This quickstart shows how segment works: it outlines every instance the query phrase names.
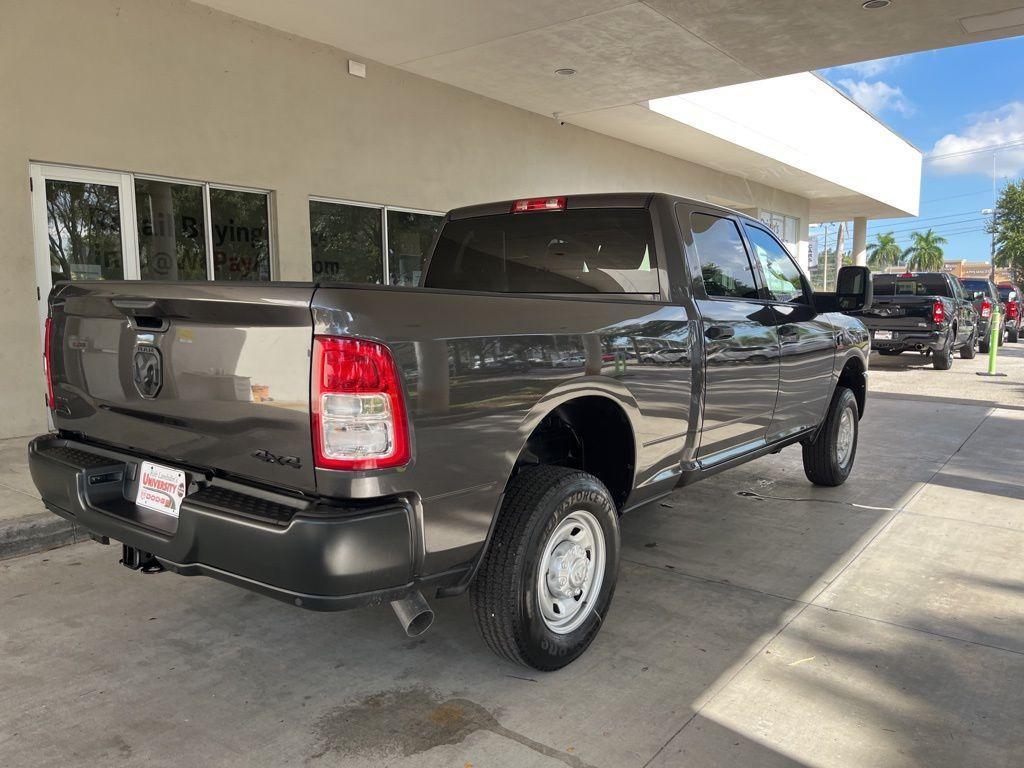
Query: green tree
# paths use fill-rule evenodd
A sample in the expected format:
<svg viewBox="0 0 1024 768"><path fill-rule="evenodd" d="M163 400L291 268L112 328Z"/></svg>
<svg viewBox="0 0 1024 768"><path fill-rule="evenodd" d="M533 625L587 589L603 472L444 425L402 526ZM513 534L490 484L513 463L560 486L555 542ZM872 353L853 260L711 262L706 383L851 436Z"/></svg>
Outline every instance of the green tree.
<svg viewBox="0 0 1024 768"><path fill-rule="evenodd" d="M897 243L893 232L876 234L876 241L868 245L867 250L869 266L879 269L894 265L899 264L902 257L902 252Z"/></svg>
<svg viewBox="0 0 1024 768"><path fill-rule="evenodd" d="M987 228L989 232L994 234L996 250L995 259L996 266L1010 269L1015 282L1019 283L1024 281L1024 180L1007 183L1001 191L997 204L994 225L990 222Z"/></svg>
<svg viewBox="0 0 1024 768"><path fill-rule="evenodd" d="M908 269L919 271L941 271L944 264L944 252L941 246L948 243L947 239L938 235L930 229L924 233L916 232L912 233L912 244L901 254L907 261Z"/></svg>

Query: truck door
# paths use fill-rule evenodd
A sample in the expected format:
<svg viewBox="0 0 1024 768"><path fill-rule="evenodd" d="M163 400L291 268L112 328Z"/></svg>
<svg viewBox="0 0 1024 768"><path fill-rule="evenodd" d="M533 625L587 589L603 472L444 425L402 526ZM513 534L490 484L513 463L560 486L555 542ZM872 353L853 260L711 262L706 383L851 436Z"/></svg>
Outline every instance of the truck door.
<svg viewBox="0 0 1024 768"><path fill-rule="evenodd" d="M685 244L695 303L703 323L705 382L702 426L697 457L711 464L763 444L772 416L778 392L779 374L779 340L774 313L769 303L763 300L757 274L744 244L737 219L720 213L689 208L681 205L677 209Z"/></svg>
<svg viewBox="0 0 1024 768"><path fill-rule="evenodd" d="M781 350L781 363L779 393L768 435L768 441L780 439L820 423L832 393L836 344L835 330L825 315L819 314L814 310L810 287L798 266L786 249L767 229L750 222L744 222L744 230L762 276L777 324Z"/></svg>

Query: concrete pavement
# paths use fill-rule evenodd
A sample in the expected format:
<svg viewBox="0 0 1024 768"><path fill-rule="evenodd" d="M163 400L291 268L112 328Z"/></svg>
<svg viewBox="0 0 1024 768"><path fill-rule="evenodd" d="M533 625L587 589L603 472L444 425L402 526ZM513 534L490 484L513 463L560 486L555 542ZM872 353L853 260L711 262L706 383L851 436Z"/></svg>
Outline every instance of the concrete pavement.
<svg viewBox="0 0 1024 768"><path fill-rule="evenodd" d="M1024 499L1018 477L1024 456L1024 412L919 400L870 399L854 474L842 489L815 489L803 479L798 449L789 449L675 493L623 518L623 563L615 602L599 639L583 658L559 673L542 674L500 662L478 640L465 599L435 600L436 626L415 641L404 638L387 607L339 614L311 614L210 580L132 573L117 565L118 550L89 543L0 562L0 764L16 766L202 765L443 766L1018 766L1024 745L1018 717L1024 709Z"/></svg>
<svg viewBox="0 0 1024 768"><path fill-rule="evenodd" d="M26 450L29 436L0 440L0 560L20 555L66 545L88 537L83 534L77 535L74 525L48 512L43 506L29 473Z"/></svg>

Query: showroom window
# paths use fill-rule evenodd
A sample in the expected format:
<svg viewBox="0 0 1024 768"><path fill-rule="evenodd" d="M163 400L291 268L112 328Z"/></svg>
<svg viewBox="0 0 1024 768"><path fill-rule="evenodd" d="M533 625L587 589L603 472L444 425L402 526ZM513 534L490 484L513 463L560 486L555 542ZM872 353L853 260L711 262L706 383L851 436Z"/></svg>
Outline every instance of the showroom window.
<svg viewBox="0 0 1024 768"><path fill-rule="evenodd" d="M759 218L762 223L769 227L786 246L790 253L796 255L799 251L799 219L782 214L761 210Z"/></svg>
<svg viewBox="0 0 1024 768"><path fill-rule="evenodd" d="M318 199L311 199L310 204L310 224L313 279L323 281L380 284L383 280L382 207L380 207Z"/></svg>
<svg viewBox="0 0 1024 768"><path fill-rule="evenodd" d="M419 284L424 260L443 219L442 213L323 198L311 198L309 202L312 267L313 279L317 281L383 284L387 274L387 285L415 286Z"/></svg>
<svg viewBox="0 0 1024 768"><path fill-rule="evenodd" d="M390 285L418 285L423 271L424 260L440 227L442 217L432 213L387 207L386 211L388 260Z"/></svg>
<svg viewBox="0 0 1024 768"><path fill-rule="evenodd" d="M269 191L111 171L40 164L30 165L37 241L47 252L37 251L40 267L40 286L60 280L133 279L163 281L237 280L272 281L273 241ZM42 282L43 269L50 279Z"/></svg>
<svg viewBox="0 0 1024 768"><path fill-rule="evenodd" d="M140 275L143 280L203 280L207 278L206 233L202 185L136 177L134 184Z"/></svg>
<svg viewBox="0 0 1024 768"><path fill-rule="evenodd" d="M209 192L210 223L214 280L224 280L271 281L270 256L270 230L267 194L240 189L211 187Z"/></svg>

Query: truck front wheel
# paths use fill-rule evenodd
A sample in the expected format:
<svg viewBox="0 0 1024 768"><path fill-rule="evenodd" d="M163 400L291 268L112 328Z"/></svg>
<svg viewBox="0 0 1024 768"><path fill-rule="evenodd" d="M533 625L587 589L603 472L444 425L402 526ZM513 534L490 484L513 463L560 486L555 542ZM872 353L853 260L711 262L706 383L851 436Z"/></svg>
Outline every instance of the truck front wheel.
<svg viewBox="0 0 1024 768"><path fill-rule="evenodd" d="M859 429L859 411L855 395L849 388L838 387L834 394L825 419L815 439L803 444L803 461L806 478L816 485L834 487L844 483L852 470L856 452Z"/></svg>
<svg viewBox="0 0 1024 768"><path fill-rule="evenodd" d="M521 470L509 484L490 544L477 575L470 588L470 599L477 625L485 642L495 653L511 661L545 671L560 669L581 655L594 640L606 616L614 591L619 559L619 534L617 510L609 492L597 478L578 470L556 466L539 466Z"/></svg>

